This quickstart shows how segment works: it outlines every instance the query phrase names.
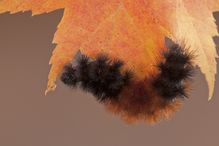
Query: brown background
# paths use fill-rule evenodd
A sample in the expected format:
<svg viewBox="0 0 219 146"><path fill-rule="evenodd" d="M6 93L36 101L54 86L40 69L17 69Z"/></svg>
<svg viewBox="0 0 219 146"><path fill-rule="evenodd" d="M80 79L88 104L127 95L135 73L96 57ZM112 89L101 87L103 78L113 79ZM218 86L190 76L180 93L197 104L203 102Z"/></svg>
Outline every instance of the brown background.
<svg viewBox="0 0 219 146"><path fill-rule="evenodd" d="M59 10L51 13L32 17L30 12L11 15L7 13L0 15L0 146L98 146L161 146L219 146L219 90L217 90L219 86L219 75L217 75L216 87L214 96L211 102L207 101L207 94L208 90L203 76L198 69L197 74L193 84L193 90L189 100L186 100L182 109L169 121L165 121L153 126L148 125L143 123L135 125L128 125L122 122L119 118L104 111L102 105L98 104L92 96L83 92L69 89L59 82L57 90L46 96L44 94L49 68L48 64L52 49L56 46L51 44L56 27L62 17L63 11Z"/></svg>

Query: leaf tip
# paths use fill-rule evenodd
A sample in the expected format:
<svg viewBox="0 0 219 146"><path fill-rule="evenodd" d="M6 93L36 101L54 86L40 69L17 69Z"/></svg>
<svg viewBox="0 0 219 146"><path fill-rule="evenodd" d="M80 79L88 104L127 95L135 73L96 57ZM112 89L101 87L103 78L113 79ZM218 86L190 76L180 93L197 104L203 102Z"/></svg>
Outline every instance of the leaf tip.
<svg viewBox="0 0 219 146"><path fill-rule="evenodd" d="M212 98L212 95L209 95L208 100L209 103Z"/></svg>
<svg viewBox="0 0 219 146"><path fill-rule="evenodd" d="M54 84L50 85L52 84L48 84L47 89L45 91L45 97L50 91L54 91L56 89L56 85Z"/></svg>

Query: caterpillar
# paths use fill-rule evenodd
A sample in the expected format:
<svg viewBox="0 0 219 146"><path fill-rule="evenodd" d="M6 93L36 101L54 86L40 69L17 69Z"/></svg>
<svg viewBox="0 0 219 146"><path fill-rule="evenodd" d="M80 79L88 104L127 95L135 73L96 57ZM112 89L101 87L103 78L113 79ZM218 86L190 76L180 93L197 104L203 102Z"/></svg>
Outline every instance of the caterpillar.
<svg viewBox="0 0 219 146"><path fill-rule="evenodd" d="M124 69L125 61L118 59L112 59L106 54L98 54L94 59L90 58L84 54L78 53L75 60L65 66L61 76L61 81L66 85L72 88L80 88L85 91L90 93L95 97L97 101L105 105L106 109L118 115L127 122L131 123L139 121L146 121L150 123L155 123L163 119L167 119L180 107L182 100L188 97L188 82L192 79L194 72L193 60L194 54L180 45L173 43L168 49L161 53L162 58L161 61L154 65L157 70L157 74L155 75L146 76L144 80L139 80L135 79L135 74L133 70Z"/></svg>

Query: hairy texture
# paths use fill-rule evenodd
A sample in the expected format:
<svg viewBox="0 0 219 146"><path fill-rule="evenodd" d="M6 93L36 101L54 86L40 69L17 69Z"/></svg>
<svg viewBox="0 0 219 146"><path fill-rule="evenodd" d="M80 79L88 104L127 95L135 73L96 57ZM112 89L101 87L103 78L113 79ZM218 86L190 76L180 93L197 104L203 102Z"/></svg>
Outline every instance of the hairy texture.
<svg viewBox="0 0 219 146"><path fill-rule="evenodd" d="M122 71L122 67L124 63L120 60L110 60L106 55L100 54L102 55L97 56L96 60L92 61L87 56L83 55L80 56L76 61L77 66L73 66L72 64L65 66L64 70L61 77L62 82L67 85L71 87L75 87L78 86L82 88L84 90L90 92L96 97L98 101L102 102L112 98L117 99L118 96L124 87L128 85L132 76L132 74L129 70Z"/></svg>
<svg viewBox="0 0 219 146"><path fill-rule="evenodd" d="M98 101L104 104L108 110L120 116L127 122L146 121L150 123L155 123L163 119L167 119L180 107L182 98L176 98L179 97L187 97L186 89L187 85L186 84L187 80L191 79L193 72L193 67L192 63L193 55L183 48L178 45L174 44L171 48L163 53L163 60L156 65L157 73L153 75L146 76L144 80L137 80L135 74L123 68L124 62L117 59L112 60L106 55L98 55L95 60L93 60L84 55L79 56L76 60L76 65L70 64L65 67L61 77L63 83L71 87L79 86L84 90L92 93Z"/></svg>
<svg viewBox="0 0 219 146"><path fill-rule="evenodd" d="M186 80L191 79L191 78L193 74L193 70L194 68L192 64L192 60L194 56L192 53L185 49L180 47L179 45L174 44L170 49L163 54L164 60L164 61L158 64L158 68L160 72L158 76L156 78L153 83L153 85L155 89L159 94L161 96L169 100L175 99L177 97L187 97L186 88Z"/></svg>
<svg viewBox="0 0 219 146"><path fill-rule="evenodd" d="M146 121L150 123L155 123L163 119L167 119L179 108L181 104L181 100L168 101L166 100L156 92L152 86L154 81L155 77L149 77L142 81L137 81L132 73L132 72L126 70L122 71L123 62L119 60L110 61L108 57L104 55L98 56L96 60L90 61L90 59L83 55L79 59L75 60L77 65L70 64L66 65L62 74L61 78L62 82L68 86L73 88L78 86L84 90L90 92L95 96L97 100L105 105L106 109L122 117L123 120L129 123L140 121Z"/></svg>
<svg viewBox="0 0 219 146"><path fill-rule="evenodd" d="M61 80L63 83L71 87L75 87L77 83L77 78L75 72L77 71L71 66L73 65L69 64L64 67L64 72L62 73Z"/></svg>
<svg viewBox="0 0 219 146"><path fill-rule="evenodd" d="M119 101L111 100L105 103L107 109L112 112L121 116L125 121L133 123L139 121L146 121L150 123L155 123L163 119L169 119L174 112L181 106L182 98L176 98L179 97L187 97L187 85L188 81L192 78L193 72L193 61L194 55L190 52L182 47L178 45L174 44L172 47L163 53L163 61L157 64L158 73L150 76L147 76L144 81L140 81L134 80L131 85L125 88L119 97Z"/></svg>
<svg viewBox="0 0 219 146"><path fill-rule="evenodd" d="M125 121L129 123L133 123L141 121L145 121L152 124L156 123L163 119L169 119L173 113L175 113L177 110L181 105L181 100L177 99L173 101L168 101L166 100L162 97L157 94L153 89L152 84L151 84L153 80L150 79L143 81L135 81L123 90L121 94L119 96L118 101L113 99L103 103L105 104L107 110L114 113L114 114L118 115Z"/></svg>

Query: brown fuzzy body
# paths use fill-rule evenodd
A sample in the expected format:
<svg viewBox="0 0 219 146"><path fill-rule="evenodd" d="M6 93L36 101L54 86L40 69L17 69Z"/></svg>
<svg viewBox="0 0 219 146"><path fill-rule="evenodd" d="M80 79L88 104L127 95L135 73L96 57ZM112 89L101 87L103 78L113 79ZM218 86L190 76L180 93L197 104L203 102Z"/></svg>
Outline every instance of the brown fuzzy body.
<svg viewBox="0 0 219 146"><path fill-rule="evenodd" d="M104 103L105 106L108 111L112 112L117 115L121 116L121 118L125 121L129 123L133 123L141 121L145 121L152 124L156 123L163 119L169 119L173 113L175 113L180 106L181 106L182 101L183 100L178 98L172 101L168 101L164 98L158 95L154 89L151 82L152 82L152 78L149 80L141 81L133 83L133 81L129 86L124 89L120 95L118 100L111 100Z"/></svg>

